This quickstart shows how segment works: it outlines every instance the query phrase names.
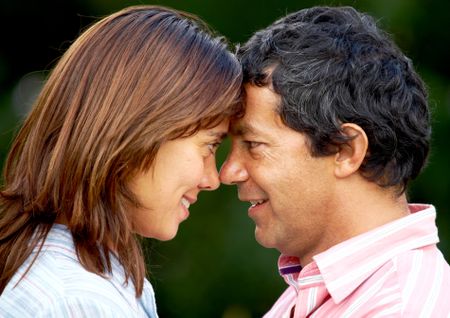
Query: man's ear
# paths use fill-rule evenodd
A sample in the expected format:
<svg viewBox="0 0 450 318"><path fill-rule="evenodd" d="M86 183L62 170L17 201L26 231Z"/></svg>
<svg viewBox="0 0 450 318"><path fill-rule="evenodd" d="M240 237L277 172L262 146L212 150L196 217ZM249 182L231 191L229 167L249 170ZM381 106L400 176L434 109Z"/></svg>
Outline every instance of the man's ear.
<svg viewBox="0 0 450 318"><path fill-rule="evenodd" d="M340 146L338 151L335 156L335 176L339 178L344 178L349 176L358 170L367 154L368 146L368 139L364 130L358 125L351 123L345 123L341 126L343 134L353 138Z"/></svg>

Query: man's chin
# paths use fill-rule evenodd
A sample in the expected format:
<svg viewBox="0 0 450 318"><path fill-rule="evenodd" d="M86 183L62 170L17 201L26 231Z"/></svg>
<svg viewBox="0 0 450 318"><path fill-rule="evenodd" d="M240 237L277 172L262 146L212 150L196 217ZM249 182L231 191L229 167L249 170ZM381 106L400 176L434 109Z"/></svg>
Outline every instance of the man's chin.
<svg viewBox="0 0 450 318"><path fill-rule="evenodd" d="M275 243L273 240L268 237L267 232L264 231L257 227L256 226L255 233L255 238L258 243L259 244L264 247L267 248L276 248Z"/></svg>

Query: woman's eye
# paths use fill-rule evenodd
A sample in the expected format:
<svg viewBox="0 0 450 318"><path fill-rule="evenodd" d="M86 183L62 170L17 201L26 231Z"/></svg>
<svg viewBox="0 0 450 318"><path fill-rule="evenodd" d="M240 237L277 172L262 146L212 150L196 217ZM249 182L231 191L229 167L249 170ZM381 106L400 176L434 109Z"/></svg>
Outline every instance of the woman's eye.
<svg viewBox="0 0 450 318"><path fill-rule="evenodd" d="M215 154L217 150L220 145L220 142L216 142L208 144L208 147L211 153L214 154Z"/></svg>

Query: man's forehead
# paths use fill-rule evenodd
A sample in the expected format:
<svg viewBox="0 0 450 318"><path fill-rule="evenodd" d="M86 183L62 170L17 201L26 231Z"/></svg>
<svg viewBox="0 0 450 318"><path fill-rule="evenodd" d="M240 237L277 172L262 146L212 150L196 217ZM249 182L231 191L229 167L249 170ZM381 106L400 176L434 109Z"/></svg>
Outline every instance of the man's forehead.
<svg viewBox="0 0 450 318"><path fill-rule="evenodd" d="M280 116L279 107L281 101L279 95L275 93L271 87L264 86L262 87L247 84L245 85L246 95L243 103L244 109L244 115L240 117L232 119L230 122L230 127L229 131L231 135L237 136L246 135L256 135L260 136L272 133L274 129L282 129L286 127Z"/></svg>
<svg viewBox="0 0 450 318"><path fill-rule="evenodd" d="M246 116L232 120L230 121L229 130L229 134L236 136L248 135L257 136L261 136L269 134L275 130L284 129L289 128L283 121L280 115L277 111L273 111L270 117L258 116Z"/></svg>
<svg viewBox="0 0 450 318"><path fill-rule="evenodd" d="M260 123L249 120L246 120L246 118L243 118L230 122L230 126L229 131L230 135L237 136L262 136L266 135L271 132L270 127L267 127L266 122Z"/></svg>

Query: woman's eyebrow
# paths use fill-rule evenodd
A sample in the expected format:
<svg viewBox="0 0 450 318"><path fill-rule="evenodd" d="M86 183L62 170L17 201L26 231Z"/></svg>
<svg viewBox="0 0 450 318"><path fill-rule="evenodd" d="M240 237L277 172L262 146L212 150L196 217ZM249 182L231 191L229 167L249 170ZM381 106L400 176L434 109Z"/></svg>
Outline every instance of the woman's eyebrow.
<svg viewBox="0 0 450 318"><path fill-rule="evenodd" d="M227 132L221 131L209 131L208 134L210 136L215 137L221 140L222 140L228 136Z"/></svg>

